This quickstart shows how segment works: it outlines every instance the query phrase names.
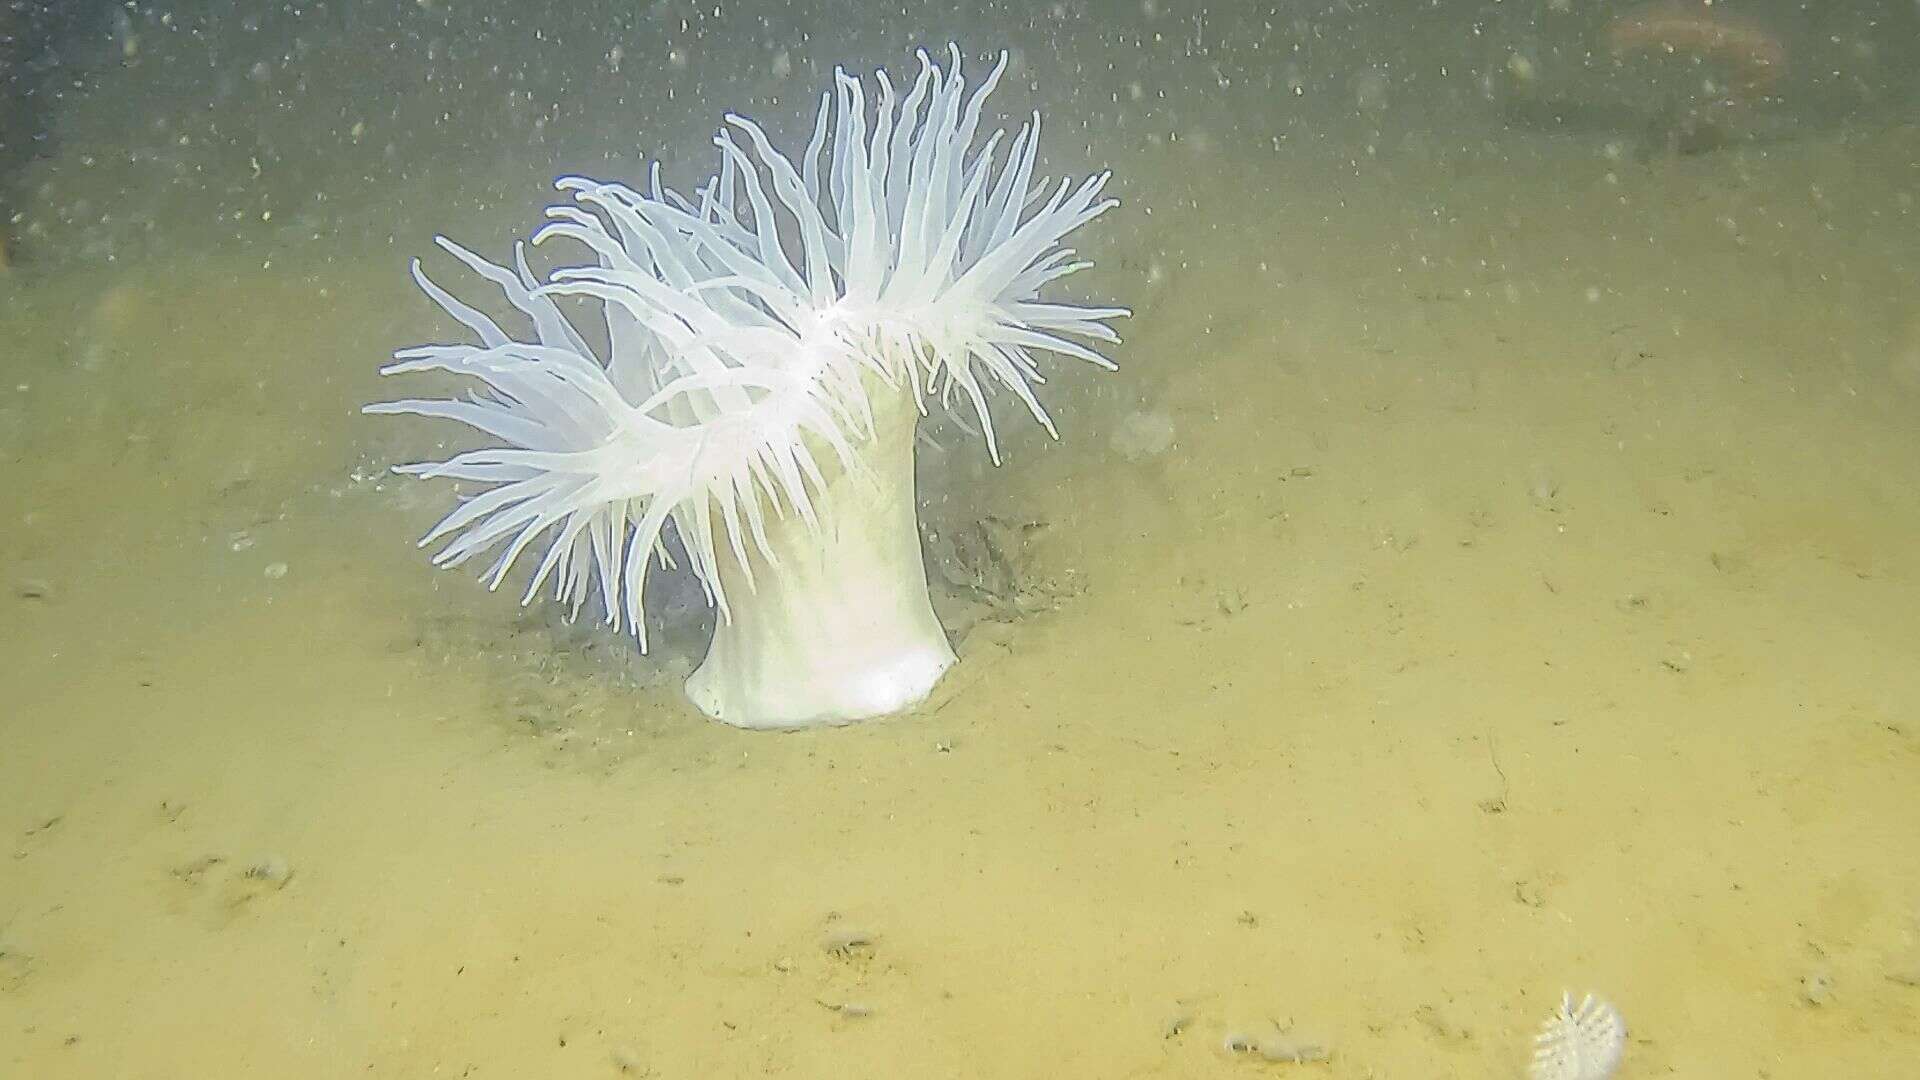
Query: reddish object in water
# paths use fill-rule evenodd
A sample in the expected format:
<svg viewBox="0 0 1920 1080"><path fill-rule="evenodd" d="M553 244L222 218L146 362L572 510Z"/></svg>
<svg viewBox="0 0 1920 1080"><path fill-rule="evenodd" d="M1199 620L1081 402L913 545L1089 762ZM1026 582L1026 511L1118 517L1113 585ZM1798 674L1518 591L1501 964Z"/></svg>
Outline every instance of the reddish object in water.
<svg viewBox="0 0 1920 1080"><path fill-rule="evenodd" d="M1608 23L1604 34L1609 47L1617 58L1639 53L1689 54L1716 62L1729 70L1728 101L1750 100L1765 94L1784 72L1787 58L1784 43L1763 25L1755 21L1726 13L1706 2L1676 3L1656 3L1617 17Z"/></svg>

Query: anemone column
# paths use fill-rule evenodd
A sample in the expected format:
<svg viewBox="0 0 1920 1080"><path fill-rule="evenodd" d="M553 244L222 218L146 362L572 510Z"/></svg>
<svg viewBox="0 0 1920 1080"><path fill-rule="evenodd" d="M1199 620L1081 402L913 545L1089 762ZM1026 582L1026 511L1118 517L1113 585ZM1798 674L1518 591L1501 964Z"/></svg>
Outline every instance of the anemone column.
<svg viewBox="0 0 1920 1080"><path fill-rule="evenodd" d="M692 702L714 719L746 728L786 728L848 722L903 711L922 702L956 658L930 604L917 520L913 453L918 412L910 397L896 393L874 395L874 432L857 449L861 468L851 471L835 463L814 498L817 527L791 513L767 522L768 545L776 565L750 547L751 584L732 559L721 559L722 584L731 601L731 616L718 620L707 658L685 686Z"/></svg>

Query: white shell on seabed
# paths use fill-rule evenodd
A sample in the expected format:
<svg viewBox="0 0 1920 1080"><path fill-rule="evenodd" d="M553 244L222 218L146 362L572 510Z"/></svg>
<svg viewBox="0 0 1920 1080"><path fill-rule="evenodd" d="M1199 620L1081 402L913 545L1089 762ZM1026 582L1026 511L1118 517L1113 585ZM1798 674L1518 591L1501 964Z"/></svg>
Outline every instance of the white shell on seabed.
<svg viewBox="0 0 1920 1080"><path fill-rule="evenodd" d="M1562 1002L1535 1037L1535 1049L1529 1072L1530 1080L1609 1080L1618 1068L1624 1052L1626 1036L1625 1022L1618 1010L1607 1002L1587 993L1576 1008L1569 993L1563 993Z"/></svg>

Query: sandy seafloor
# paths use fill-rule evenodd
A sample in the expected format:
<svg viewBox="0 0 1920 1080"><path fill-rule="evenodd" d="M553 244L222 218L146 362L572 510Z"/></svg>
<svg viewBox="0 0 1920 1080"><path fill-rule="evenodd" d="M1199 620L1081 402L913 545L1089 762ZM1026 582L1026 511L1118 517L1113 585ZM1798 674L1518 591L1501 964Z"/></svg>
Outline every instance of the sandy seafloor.
<svg viewBox="0 0 1920 1080"><path fill-rule="evenodd" d="M1888 123L1649 161L1610 160L1598 138L1384 136L1351 146L1148 140L1109 152L1128 200L1091 284L1135 305L1116 375L1056 366L1057 446L1022 428L997 472L964 440L947 448L965 466L928 517L1039 522L1023 571L1057 600L1023 619L972 623L957 668L921 715L802 735L745 734L704 720L681 700L671 670L632 663L619 639L431 570L410 544L449 496L379 474L447 434L426 423L360 418L386 351L445 331L401 279L404 251L194 257L8 278L0 645L0 1073L10 1077L1217 1077L1519 1077L1534 1028L1567 989L1614 1000L1632 1029L1623 1077L1909 1077L1920 1057L1920 232L1914 204L1920 130ZM1272 1065L1230 1057L1225 1035L1278 1028L1332 1052L1324 1064ZM1132 411L1163 412L1177 438L1161 456L1121 457L1109 441Z"/></svg>

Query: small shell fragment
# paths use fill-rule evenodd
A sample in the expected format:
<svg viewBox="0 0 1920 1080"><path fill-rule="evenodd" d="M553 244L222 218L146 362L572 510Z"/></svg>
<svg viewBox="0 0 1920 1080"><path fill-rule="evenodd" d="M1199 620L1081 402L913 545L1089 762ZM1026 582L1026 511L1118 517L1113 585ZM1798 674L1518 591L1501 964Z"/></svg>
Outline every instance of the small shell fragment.
<svg viewBox="0 0 1920 1080"><path fill-rule="evenodd" d="M821 948L829 955L842 958L847 958L872 949L877 938L877 934L855 927L848 927L831 931L823 938Z"/></svg>

